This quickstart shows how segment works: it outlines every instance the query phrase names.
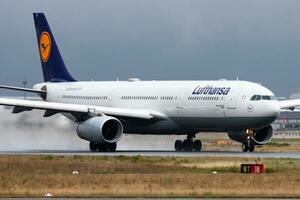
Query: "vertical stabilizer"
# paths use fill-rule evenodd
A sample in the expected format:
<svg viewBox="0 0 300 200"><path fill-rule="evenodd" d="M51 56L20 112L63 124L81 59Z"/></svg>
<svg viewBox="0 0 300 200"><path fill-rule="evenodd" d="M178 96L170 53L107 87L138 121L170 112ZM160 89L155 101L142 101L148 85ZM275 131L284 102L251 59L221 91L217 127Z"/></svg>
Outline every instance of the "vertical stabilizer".
<svg viewBox="0 0 300 200"><path fill-rule="evenodd" d="M44 79L45 82L69 82L76 81L70 74L67 69L61 56L54 38L45 16L43 13L33 13L36 31L39 50Z"/></svg>

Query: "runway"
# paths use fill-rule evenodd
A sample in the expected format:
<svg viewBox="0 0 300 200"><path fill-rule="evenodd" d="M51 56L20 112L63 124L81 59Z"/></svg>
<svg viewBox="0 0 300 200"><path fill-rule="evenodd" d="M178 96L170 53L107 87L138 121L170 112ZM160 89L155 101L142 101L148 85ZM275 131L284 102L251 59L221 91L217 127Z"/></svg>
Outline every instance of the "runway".
<svg viewBox="0 0 300 200"><path fill-rule="evenodd" d="M28 113L25 112L18 115L10 115L11 110L4 107L0 107L0 130L1 134L0 147L0 155L54 155L71 156L75 155L90 156L163 156L194 157L226 157L283 158L300 158L300 152L286 153L288 152L263 152L243 153L239 144L226 145L221 148L214 148L204 143L204 152L173 152L175 139L184 139L186 136L162 135L157 136L149 135L125 135L118 144L117 152L109 153L93 153L89 152L89 145L87 141L79 139L76 133L76 126L64 117L59 115L53 118L41 118L43 112L38 110ZM227 135L219 133L207 134L199 134L200 139L215 138L222 140L227 140Z"/></svg>
<svg viewBox="0 0 300 200"><path fill-rule="evenodd" d="M65 150L67 151L58 150L60 151L50 150L26 150L22 151L0 151L0 155L49 155L68 156L72 156L76 155L83 156L157 156L166 157L164 156L171 157L234 157L265 158L287 158L300 159L300 152L256 152L248 153L233 151L219 152L221 151L214 151L192 152L186 152L164 151L119 151L106 153L100 152L78 151L71 151Z"/></svg>

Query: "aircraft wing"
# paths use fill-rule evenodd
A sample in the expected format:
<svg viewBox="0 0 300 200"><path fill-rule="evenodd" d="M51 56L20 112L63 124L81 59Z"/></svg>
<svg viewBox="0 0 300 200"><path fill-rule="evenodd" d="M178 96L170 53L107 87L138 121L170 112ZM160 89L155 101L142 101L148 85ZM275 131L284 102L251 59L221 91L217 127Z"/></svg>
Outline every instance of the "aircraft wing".
<svg viewBox="0 0 300 200"><path fill-rule="evenodd" d="M142 109L130 109L126 108L108 107L88 105L73 104L65 103L48 102L42 101L14 99L0 98L0 105L14 106L13 112L16 113L24 111L28 111L34 109L38 109L42 110L51 111L54 113L64 112L75 113L85 113L87 114L91 112L97 114L125 117L144 119L165 119L166 117L165 115L159 112Z"/></svg>
<svg viewBox="0 0 300 200"><path fill-rule="evenodd" d="M286 109L295 110L293 109L297 106L300 106L300 99L287 99L289 100L284 100L278 101L279 105L281 109Z"/></svg>

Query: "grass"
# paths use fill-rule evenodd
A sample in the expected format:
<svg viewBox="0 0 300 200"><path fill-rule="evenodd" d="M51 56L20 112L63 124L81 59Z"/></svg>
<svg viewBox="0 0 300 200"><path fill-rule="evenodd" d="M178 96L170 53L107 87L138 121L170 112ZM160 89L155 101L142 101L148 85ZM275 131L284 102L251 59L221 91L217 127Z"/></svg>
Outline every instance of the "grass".
<svg viewBox="0 0 300 200"><path fill-rule="evenodd" d="M300 159L295 159L226 158L223 157L215 158L149 157L139 156L128 157L124 156L113 157L101 156L54 156L0 156L0 197L41 197L47 192L53 193L55 197L300 197ZM264 163L267 167L267 173L263 174L240 174L240 163ZM80 175L71 175L74 170L78 171ZM211 174L216 170L219 174Z"/></svg>
<svg viewBox="0 0 300 200"><path fill-rule="evenodd" d="M257 145L255 151L262 152L299 152L300 150L300 138L275 138L277 137L273 138L271 142L265 145L261 146ZM235 142L229 139L226 134L222 134L223 137L218 137L216 134L216 137L208 136L202 137L204 138L203 143L203 150L206 151L241 151L241 144L237 142ZM199 138L202 138L200 134Z"/></svg>
<svg viewBox="0 0 300 200"><path fill-rule="evenodd" d="M268 145L280 147L284 147L289 146L291 145L287 142L281 142L275 141L271 141L271 142L266 145Z"/></svg>

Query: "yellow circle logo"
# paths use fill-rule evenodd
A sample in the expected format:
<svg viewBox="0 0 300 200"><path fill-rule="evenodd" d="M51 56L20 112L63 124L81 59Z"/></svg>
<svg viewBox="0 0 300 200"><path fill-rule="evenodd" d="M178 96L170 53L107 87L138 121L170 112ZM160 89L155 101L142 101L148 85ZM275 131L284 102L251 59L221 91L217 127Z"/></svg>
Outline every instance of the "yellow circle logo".
<svg viewBox="0 0 300 200"><path fill-rule="evenodd" d="M41 58L43 62L47 62L48 59L50 55L51 49L51 38L48 32L42 32L41 36L40 37L39 47L40 51Z"/></svg>

